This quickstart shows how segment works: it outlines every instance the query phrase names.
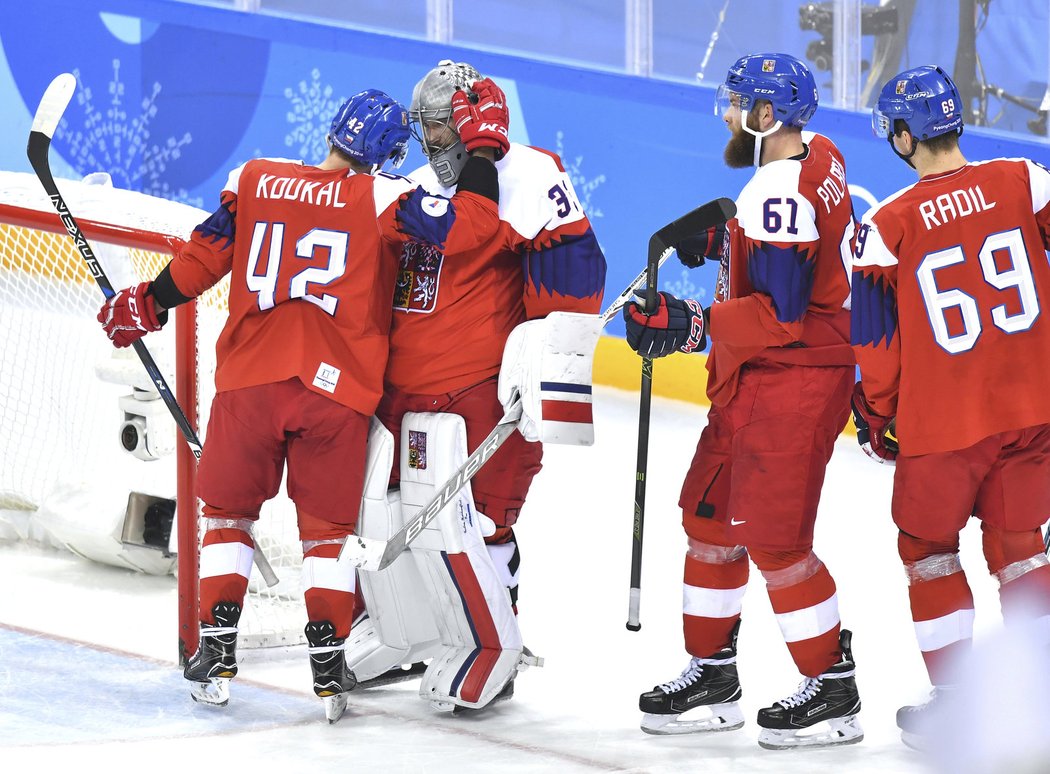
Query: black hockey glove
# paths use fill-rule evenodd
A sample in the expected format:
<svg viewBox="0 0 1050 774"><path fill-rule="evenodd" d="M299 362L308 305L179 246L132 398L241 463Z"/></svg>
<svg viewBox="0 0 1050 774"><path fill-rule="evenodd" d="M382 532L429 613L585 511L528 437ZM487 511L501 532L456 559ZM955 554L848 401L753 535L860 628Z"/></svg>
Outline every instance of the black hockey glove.
<svg viewBox="0 0 1050 774"><path fill-rule="evenodd" d="M651 315L645 315L643 303L629 302L623 308L622 314L626 325L626 336L629 346L642 357L657 358L677 352L690 352L703 350L707 345L705 312L695 300L681 300L668 293L659 292L659 308Z"/></svg>
<svg viewBox="0 0 1050 774"><path fill-rule="evenodd" d="M704 264L707 259L720 260L724 242L727 236L727 228L724 223L709 228L702 232L683 239L676 249L679 260L688 268L696 268Z"/></svg>
<svg viewBox="0 0 1050 774"><path fill-rule="evenodd" d="M883 417L874 413L865 399L861 382L856 382L851 400L851 406L858 442L865 454L881 463L893 465L900 450L896 434L895 417Z"/></svg>

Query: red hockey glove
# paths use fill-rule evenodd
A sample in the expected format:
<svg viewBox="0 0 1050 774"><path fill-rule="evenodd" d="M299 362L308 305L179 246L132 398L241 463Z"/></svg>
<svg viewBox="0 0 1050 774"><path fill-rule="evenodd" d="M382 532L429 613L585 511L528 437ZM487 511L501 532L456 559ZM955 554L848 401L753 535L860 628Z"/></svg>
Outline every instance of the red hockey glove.
<svg viewBox="0 0 1050 774"><path fill-rule="evenodd" d="M865 454L879 462L894 465L899 449L895 426L895 417L884 417L873 413L864 396L861 382L856 382L851 402L853 417L857 432L858 442Z"/></svg>
<svg viewBox="0 0 1050 774"><path fill-rule="evenodd" d="M703 265L707 259L720 261L724 242L727 234L726 224L719 224L697 234L683 239L676 249L678 257L682 264L689 268L696 268Z"/></svg>
<svg viewBox="0 0 1050 774"><path fill-rule="evenodd" d="M658 310L652 315L645 314L643 305L631 301L624 306L622 314L626 324L627 340L630 347L641 356L648 358L658 358L677 352L690 352L703 350L706 346L706 321L704 311L695 300L681 300L668 293L660 292Z"/></svg>
<svg viewBox="0 0 1050 774"><path fill-rule="evenodd" d="M490 79L486 78L472 84L471 92L457 91L452 96L452 115L455 129L468 151L486 147L495 148L497 160L509 150L510 145L508 129L509 123L509 115L504 92Z"/></svg>
<svg viewBox="0 0 1050 774"><path fill-rule="evenodd" d="M149 281L119 291L105 302L98 313L97 318L106 333L116 347L121 348L127 347L143 337L147 333L159 330L167 320L167 310L158 315Z"/></svg>

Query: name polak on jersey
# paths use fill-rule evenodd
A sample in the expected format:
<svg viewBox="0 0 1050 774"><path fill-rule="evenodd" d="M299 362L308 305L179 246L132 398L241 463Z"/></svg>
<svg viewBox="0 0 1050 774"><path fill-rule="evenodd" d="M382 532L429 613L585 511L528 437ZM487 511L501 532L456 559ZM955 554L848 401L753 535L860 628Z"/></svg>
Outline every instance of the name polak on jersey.
<svg viewBox="0 0 1050 774"><path fill-rule="evenodd" d="M322 184L298 178L281 177L263 173L257 184L256 197L262 199L282 199L323 206L342 208L346 206L346 202L339 199L341 179Z"/></svg>
<svg viewBox="0 0 1050 774"><path fill-rule="evenodd" d="M925 227L928 230L972 214L993 209L997 203L987 201L979 185L966 189L959 189L923 202L919 205L919 211L922 216Z"/></svg>

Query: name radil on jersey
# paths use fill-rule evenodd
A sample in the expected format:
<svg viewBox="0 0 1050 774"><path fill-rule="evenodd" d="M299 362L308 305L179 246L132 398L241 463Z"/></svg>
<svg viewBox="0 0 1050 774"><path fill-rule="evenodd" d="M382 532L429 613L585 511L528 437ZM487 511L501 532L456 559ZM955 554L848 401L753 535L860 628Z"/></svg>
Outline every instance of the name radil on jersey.
<svg viewBox="0 0 1050 774"><path fill-rule="evenodd" d="M973 214L993 209L996 205L996 201L988 202L980 186L976 185L965 189L958 189L938 196L920 203L919 208L926 231L934 228Z"/></svg>

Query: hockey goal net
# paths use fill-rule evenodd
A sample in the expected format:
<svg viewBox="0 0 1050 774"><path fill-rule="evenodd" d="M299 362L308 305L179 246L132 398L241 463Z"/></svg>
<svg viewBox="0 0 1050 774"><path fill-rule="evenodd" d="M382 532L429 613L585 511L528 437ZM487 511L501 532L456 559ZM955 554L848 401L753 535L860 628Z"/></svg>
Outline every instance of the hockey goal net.
<svg viewBox="0 0 1050 774"><path fill-rule="evenodd" d="M34 175L0 171L0 497L0 540L30 540L65 547L82 556L153 573L172 572L178 577L180 661L196 649L199 534L195 460L166 412L153 411L147 431L156 460L138 459L121 449L121 431L129 406L158 406L150 380L132 350L114 350L94 320L103 296ZM115 288L154 278L207 212L196 208L109 186L107 176L90 176L83 181L58 180L59 187ZM302 643L305 618L300 585L301 556L292 503L282 494L265 506L255 533L257 542L281 581L271 588L253 571L241 626L241 644L249 648ZM193 303L178 308L166 328L145 341L203 442L214 383L214 343L226 317L226 280ZM175 522L169 537L128 529L135 500L177 502Z"/></svg>

